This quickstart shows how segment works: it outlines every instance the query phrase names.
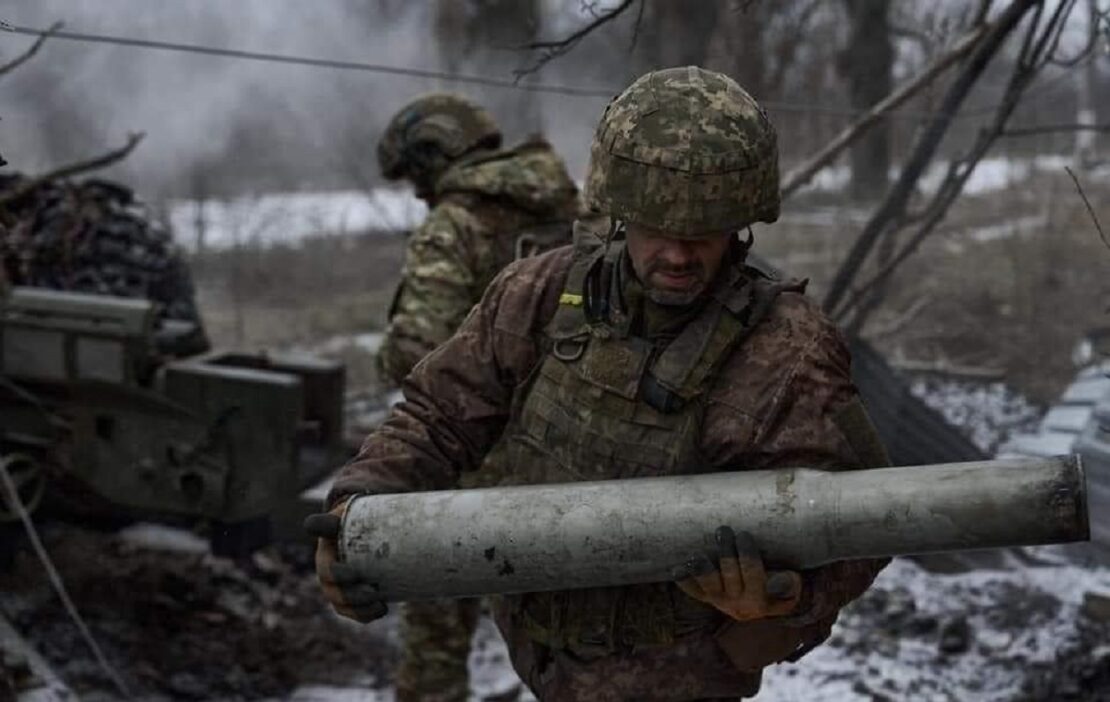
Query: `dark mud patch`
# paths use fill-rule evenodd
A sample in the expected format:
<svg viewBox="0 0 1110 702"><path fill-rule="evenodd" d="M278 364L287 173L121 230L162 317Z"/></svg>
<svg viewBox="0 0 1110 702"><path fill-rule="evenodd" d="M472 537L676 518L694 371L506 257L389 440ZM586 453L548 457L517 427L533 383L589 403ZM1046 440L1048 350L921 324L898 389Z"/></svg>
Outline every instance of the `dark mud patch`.
<svg viewBox="0 0 1110 702"><path fill-rule="evenodd" d="M111 664L115 666L138 699L254 699L285 696L300 684L375 679L384 684L396 657L392 647L379 631L338 619L321 598L312 570L309 546L272 547L238 563L204 554L139 550L112 535L53 524L43 536L72 597ZM78 695L111 700L114 690L48 583L41 565L28 550L20 551L11 571L0 573L0 609L28 641L37 648Z"/></svg>

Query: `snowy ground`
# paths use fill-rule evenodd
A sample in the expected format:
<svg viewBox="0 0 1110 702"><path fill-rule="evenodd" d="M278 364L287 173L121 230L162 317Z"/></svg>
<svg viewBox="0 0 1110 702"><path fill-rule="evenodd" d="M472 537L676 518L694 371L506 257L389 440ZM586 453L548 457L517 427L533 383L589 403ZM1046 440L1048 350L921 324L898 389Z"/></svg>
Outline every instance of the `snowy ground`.
<svg viewBox="0 0 1110 702"><path fill-rule="evenodd" d="M294 243L314 235L325 234L346 234L373 231L407 231L424 219L428 208L405 189L378 188L370 192L348 191L309 193L278 193L242 197L227 201L208 200L201 203L191 200L180 200L169 203L169 218L177 242L187 250L196 251L198 229L203 226L205 248L227 248L237 244L266 243Z"/></svg>
<svg viewBox="0 0 1110 702"><path fill-rule="evenodd" d="M973 443L989 455L993 455L998 448L1011 434L1034 430L1044 411L1000 382L985 383L953 380L936 377L917 378L910 384L911 392L933 409L939 411L949 423L962 428Z"/></svg>
<svg viewBox="0 0 1110 702"><path fill-rule="evenodd" d="M879 577L870 592L843 612L829 642L796 664L784 664L767 669L759 699L768 702L872 702L876 700L967 701L999 702L1013 700L1110 699L1110 633L1104 596L1110 596L1110 570L1067 563L1059 559L1002 570L984 570L951 575L930 573L909 559L896 559ZM491 622L483 621L471 660L474 701L511 690L520 683L508 664L507 654ZM306 702L393 702L391 689L373 690L363 686L314 686L299 688L289 699ZM523 689L519 700L535 699Z"/></svg>
<svg viewBox="0 0 1110 702"><path fill-rule="evenodd" d="M1022 182L1038 171L1063 172L1064 166L1074 166L1074 157L1048 154L1029 159L1014 159L1003 157L986 158L981 160L964 187L964 195L982 195L1004 190ZM802 191L829 191L838 192L846 189L850 180L850 168L846 164L821 169ZM931 165L919 181L919 186L924 193L934 193L947 172L948 163L936 162ZM898 168L892 168L890 176L893 181L899 174ZM1096 176L1103 178L1109 174L1099 171Z"/></svg>
<svg viewBox="0 0 1110 702"><path fill-rule="evenodd" d="M426 206L407 189L378 188L369 192L357 191L271 193L225 200L175 200L168 203L169 219L177 242L188 250L196 250L199 228L203 226L205 247L216 249L257 242L290 244L314 235L409 230L422 221L427 211ZM987 158L981 161L964 187L966 195L984 195L1005 190L1028 179L1039 172L1063 172L1064 167L1075 163L1070 156L1042 155L1032 159ZM784 213L787 222L815 224L859 224L867 220L868 211L840 205L836 207L811 208L804 211L790 208ZM850 168L842 165L822 169L803 190L813 192L842 192L850 181ZM978 237L1003 236L1041 224L1040 219L1026 218L1013 227L1008 223L987 228ZM933 192L947 171L947 163L934 163L920 180L922 192ZM1103 168L1086 173L1085 178L1110 183L1110 170ZM897 169L890 176L897 178Z"/></svg>
<svg viewBox="0 0 1110 702"><path fill-rule="evenodd" d="M1060 699L1069 688L1082 685L1082 680L1068 680L1058 665L1071 653L1090 656L1091 663L1106 668L1108 651L1090 650L1092 636L1083 627L1095 624L1079 614L1086 592L1110 593L1110 570L1065 564L1024 567L1006 571L978 571L955 575L930 574L911 561L899 559L884 571L867 594L844 613L829 643L795 665L777 666L768 671L761 700L872 700L876 699L971 700ZM1044 678L1058 672L1061 679L1048 681L1047 691Z"/></svg>

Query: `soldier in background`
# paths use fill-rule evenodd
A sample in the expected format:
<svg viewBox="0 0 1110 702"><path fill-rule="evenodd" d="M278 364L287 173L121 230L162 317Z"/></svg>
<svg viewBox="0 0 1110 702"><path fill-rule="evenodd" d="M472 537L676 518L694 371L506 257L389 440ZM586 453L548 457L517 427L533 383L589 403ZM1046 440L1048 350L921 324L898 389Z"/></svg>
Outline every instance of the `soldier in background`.
<svg viewBox="0 0 1110 702"><path fill-rule="evenodd" d="M534 138L512 149L501 149L501 131L485 109L457 95L432 94L414 100L394 115L377 147L381 172L388 180L407 179L431 210L409 239L401 281L390 309L387 332L378 357L380 377L398 386L425 355L452 336L495 275L512 261L569 243L572 223L578 211L577 190L564 165L545 140ZM478 599L409 603L402 608L402 659L396 680L397 700L464 702L468 697L467 657L479 613ZM470 481L469 486L499 482L503 477L489 459L481 481Z"/></svg>

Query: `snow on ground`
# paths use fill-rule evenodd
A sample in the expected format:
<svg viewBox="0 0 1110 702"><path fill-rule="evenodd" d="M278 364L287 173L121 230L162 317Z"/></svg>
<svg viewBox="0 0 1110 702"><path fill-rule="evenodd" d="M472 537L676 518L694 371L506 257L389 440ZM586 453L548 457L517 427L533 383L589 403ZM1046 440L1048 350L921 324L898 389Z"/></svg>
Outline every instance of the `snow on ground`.
<svg viewBox="0 0 1110 702"><path fill-rule="evenodd" d="M174 552L193 555L210 553L209 541L186 529L146 522L140 522L124 528L116 534L121 543L140 549Z"/></svg>
<svg viewBox="0 0 1110 702"><path fill-rule="evenodd" d="M426 206L406 189L379 188L368 192L356 191L274 193L223 200L174 200L169 203L169 219L177 242L188 250L196 250L198 237L198 222L203 222L205 248L224 248L248 242L294 243L312 235L409 230L422 221L427 211ZM983 195L1002 190L1026 179L1038 171L1062 171L1075 160L1068 156L1042 155L1031 159L988 158L981 161L965 186L964 194ZM835 211L787 212L792 221L814 224L856 222L866 219L866 211L847 211L835 207ZM850 178L849 167L843 165L822 169L803 190L837 192L846 188ZM926 192L934 192L947 170L946 162L933 163L918 184ZM1103 169L1088 172L1088 178L1110 181L1110 171ZM1010 225L1004 230L984 230L979 236L1008 236ZM898 177L897 169L892 169L891 178ZM1032 221L1018 226L1033 226Z"/></svg>
<svg viewBox="0 0 1110 702"><path fill-rule="evenodd" d="M169 219L177 242L187 250L195 251L197 247L199 222L203 222L205 247L215 249L256 242L271 243L294 243L312 235L360 233L370 231L402 231L410 229L424 219L427 207L407 190L379 188L369 192L358 191L273 193L255 196L246 196L227 201L207 200L202 203L192 200L176 200L169 203Z"/></svg>
<svg viewBox="0 0 1110 702"><path fill-rule="evenodd" d="M897 559L883 572L866 595L844 611L829 641L795 664L774 665L765 672L763 689L756 699L768 702L872 702L876 700L953 700L986 702L1021 699L1059 699L1044 689L1060 690L1083 685L1082 679L1067 680L1058 661L1073 655L1091 659L1087 666L1108 666L1110 651L1093 648L1082 610L1086 592L1110 593L1110 570L1063 563L1025 565L1008 570L982 570L952 575L932 574L909 559ZM472 700L478 701L519 684L499 636L487 619L481 625L471 658ZM391 700L366 690L363 698L353 689L325 699L331 702ZM1087 690L1090 695L1070 699L1098 699L1107 692ZM523 687L520 700L535 699Z"/></svg>
<svg viewBox="0 0 1110 702"><path fill-rule="evenodd" d="M1073 157L1047 154L1030 159L1012 159L1004 157L985 158L980 161L965 185L963 193L969 195L983 195L1006 189L1026 179L1037 171L1054 171L1062 173L1065 166L1071 166L1075 163ZM802 191L827 191L836 192L846 189L850 181L850 169L846 164L822 168ZM934 193L947 172L948 166L947 162L935 162L926 171L919 181L918 187L926 193ZM898 177L899 170L892 167L890 174L892 181ZM1094 175L1101 177L1106 176L1101 171Z"/></svg>
<svg viewBox="0 0 1110 702"><path fill-rule="evenodd" d="M337 354L348 348L354 348L370 354L378 354L384 338L383 332L367 332L352 335L346 334L332 336L304 348L295 347L294 350L327 356Z"/></svg>
<svg viewBox="0 0 1110 702"><path fill-rule="evenodd" d="M1050 675L1071 649L1100 660L1106 655L1090 648L1083 631L1081 610L1086 592L1110 593L1110 570L1069 565L1030 567L1006 571L976 571L954 575L930 574L910 560L898 559L882 573L871 590L843 613L828 643L797 663L775 666L766 672L764 690L758 699L779 702L799 700L826 700L830 702L883 699L944 700L1013 700L1036 694L1040 674ZM1070 686L1068 681L1060 681L1060 689Z"/></svg>
<svg viewBox="0 0 1110 702"><path fill-rule="evenodd" d="M365 686L358 686L307 685L296 689L292 695L287 698L287 702L393 702L395 698L392 689L375 690L369 686L373 683L369 680Z"/></svg>
<svg viewBox="0 0 1110 702"><path fill-rule="evenodd" d="M913 380L910 391L932 408L940 412L950 424L964 428L966 434L980 449L992 455L1003 442L1013 433L1032 430L1041 419L1042 410L1000 382L985 383L954 380L937 377L926 377Z"/></svg>

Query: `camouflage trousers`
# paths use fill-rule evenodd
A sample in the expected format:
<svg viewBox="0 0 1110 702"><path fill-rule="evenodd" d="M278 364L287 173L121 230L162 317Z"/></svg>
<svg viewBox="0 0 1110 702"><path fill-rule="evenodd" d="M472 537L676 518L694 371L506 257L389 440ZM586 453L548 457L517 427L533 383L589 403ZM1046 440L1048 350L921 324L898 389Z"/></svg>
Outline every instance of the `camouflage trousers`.
<svg viewBox="0 0 1110 702"><path fill-rule="evenodd" d="M512 664L517 673L541 702L734 702L755 696L761 685L762 671L741 672L731 662L711 635L690 635L666 646L643 646L620 654L601 650L553 649L533 641L521 627L514 625L512 616L507 609L494 605L495 620L508 646Z"/></svg>
<svg viewBox="0 0 1110 702"><path fill-rule="evenodd" d="M472 640L481 612L481 600L476 598L450 599L405 603L401 608L402 658L395 678L396 702L467 702L469 690L468 659ZM459 487L463 489L482 488L513 483L507 467L504 445L498 444L488 454L480 470L462 475Z"/></svg>
<svg viewBox="0 0 1110 702"><path fill-rule="evenodd" d="M479 618L481 600L472 598L455 600L440 600L405 603L401 609L402 658L395 680L397 702L466 702L469 692L468 659L472 638Z"/></svg>

